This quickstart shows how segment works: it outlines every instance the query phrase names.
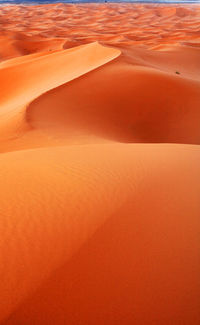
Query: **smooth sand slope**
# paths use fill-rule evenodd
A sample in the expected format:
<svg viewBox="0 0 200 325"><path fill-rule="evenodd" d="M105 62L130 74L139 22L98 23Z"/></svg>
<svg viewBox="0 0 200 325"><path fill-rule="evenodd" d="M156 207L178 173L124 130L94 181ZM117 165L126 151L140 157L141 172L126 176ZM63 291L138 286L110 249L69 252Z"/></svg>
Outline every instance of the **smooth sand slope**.
<svg viewBox="0 0 200 325"><path fill-rule="evenodd" d="M200 167L200 127L200 42L199 25L200 7L196 5L186 6L170 6L118 4L67 5L57 4L40 6L0 6L0 153L0 325L133 325L199 325L200 321L200 243L199 239L200 221Z"/></svg>
<svg viewBox="0 0 200 325"><path fill-rule="evenodd" d="M9 65L3 66L0 70L1 96L1 120L0 124L1 128L1 139L10 139L23 135L23 131L29 131L29 124L27 120L26 111L27 105L33 100L43 93L64 83L72 80L104 64L113 59L120 54L119 50L101 46L97 43L91 43L91 44L78 47L74 49L65 50L48 55L44 54L37 57L31 56L29 59L13 61Z"/></svg>
<svg viewBox="0 0 200 325"><path fill-rule="evenodd" d="M118 144L100 145L77 146L29 150L3 154L0 162L2 186L1 205L2 248L1 279L1 310L2 320L22 302L21 307L4 324L26 324L27 320L31 324L120 324L125 320L126 325L135 322L141 324L171 324L171 318L175 324L199 324L200 285L199 278L199 224L200 206L199 202L200 180L199 160L200 152L196 146L174 145L130 145Z"/></svg>

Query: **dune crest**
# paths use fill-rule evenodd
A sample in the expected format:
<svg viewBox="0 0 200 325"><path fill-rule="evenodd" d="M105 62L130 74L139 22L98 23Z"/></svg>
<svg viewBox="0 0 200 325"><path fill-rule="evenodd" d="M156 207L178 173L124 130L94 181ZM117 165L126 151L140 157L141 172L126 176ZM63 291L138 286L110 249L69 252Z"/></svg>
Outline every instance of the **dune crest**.
<svg viewBox="0 0 200 325"><path fill-rule="evenodd" d="M120 54L119 50L102 46L96 42L91 44L80 46L76 48L61 51L49 54L37 55L31 55L27 57L22 57L7 64L0 69L1 97L1 109L0 114L1 118L0 127L1 136L10 138L16 136L22 129L28 126L23 124L25 118L24 113L27 104L29 104L32 100L51 89L79 77L84 74L112 60ZM9 134L9 130L11 127L11 132L16 132L13 134Z"/></svg>

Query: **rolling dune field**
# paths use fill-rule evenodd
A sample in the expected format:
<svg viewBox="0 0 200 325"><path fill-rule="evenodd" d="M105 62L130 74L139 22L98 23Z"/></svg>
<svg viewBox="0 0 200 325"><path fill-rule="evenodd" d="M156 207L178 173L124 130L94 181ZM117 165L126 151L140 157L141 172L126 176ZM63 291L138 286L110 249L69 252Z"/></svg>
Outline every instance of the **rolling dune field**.
<svg viewBox="0 0 200 325"><path fill-rule="evenodd" d="M200 5L112 4L58 4L44 5L0 5L0 279L0 325L200 325L200 316L200 123Z"/></svg>

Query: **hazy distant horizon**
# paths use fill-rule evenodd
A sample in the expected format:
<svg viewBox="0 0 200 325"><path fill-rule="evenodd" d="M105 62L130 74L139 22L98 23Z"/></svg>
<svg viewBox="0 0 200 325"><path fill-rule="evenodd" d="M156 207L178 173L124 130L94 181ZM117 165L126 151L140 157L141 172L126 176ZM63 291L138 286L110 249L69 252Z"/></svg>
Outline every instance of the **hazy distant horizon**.
<svg viewBox="0 0 200 325"><path fill-rule="evenodd" d="M0 0L0 4L22 4L24 3L29 4L40 3L38 4L57 3L103 3L107 2L110 3L165 3L170 4L168 3L179 4L196 3L200 3L200 0Z"/></svg>

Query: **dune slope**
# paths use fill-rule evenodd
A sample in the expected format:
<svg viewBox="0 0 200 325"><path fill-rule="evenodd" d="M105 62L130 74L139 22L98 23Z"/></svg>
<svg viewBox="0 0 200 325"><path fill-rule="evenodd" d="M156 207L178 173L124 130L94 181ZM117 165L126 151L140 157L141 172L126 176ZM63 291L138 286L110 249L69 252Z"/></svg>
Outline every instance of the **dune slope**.
<svg viewBox="0 0 200 325"><path fill-rule="evenodd" d="M120 324L125 317L127 325L136 321L140 324L152 324L155 320L160 324L170 324L172 317L175 324L188 324L190 319L194 325L199 323L199 239L198 241L200 207L198 197L200 183L199 158L199 150L196 146L148 145L125 145L113 144L67 147L22 151L4 154L1 159L1 178L3 186L1 201L2 254L3 258L1 265L1 319L9 314L21 302L38 288L46 278L51 277L5 324L24 324L28 318L30 324L78 324ZM85 247L82 243L91 238Z"/></svg>
<svg viewBox="0 0 200 325"><path fill-rule="evenodd" d="M28 103L30 102L38 96L47 91L94 69L111 60L120 54L119 50L109 48L98 45L98 43L93 43L88 45L83 46L73 49L65 50L48 55L32 56L32 54L28 60L22 58L16 62L0 69L1 95L1 129L2 137L6 137L15 136L13 134L9 134L9 128L17 134L22 129L25 124L23 120L27 118L24 115L24 111Z"/></svg>

